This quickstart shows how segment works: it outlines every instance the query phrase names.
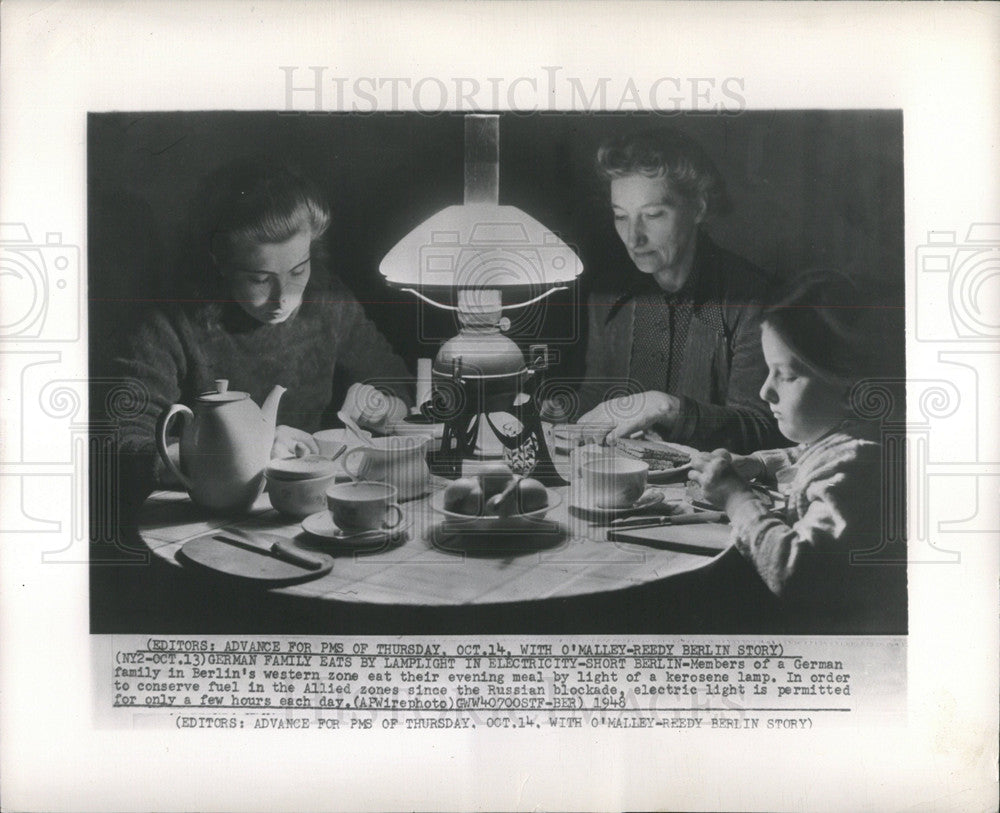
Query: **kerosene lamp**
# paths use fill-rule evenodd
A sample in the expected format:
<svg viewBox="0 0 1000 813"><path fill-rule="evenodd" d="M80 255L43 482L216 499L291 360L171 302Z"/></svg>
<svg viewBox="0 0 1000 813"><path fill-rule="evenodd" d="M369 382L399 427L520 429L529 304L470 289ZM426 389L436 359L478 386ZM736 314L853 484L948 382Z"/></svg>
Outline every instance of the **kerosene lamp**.
<svg viewBox="0 0 1000 813"><path fill-rule="evenodd" d="M442 345L432 365L431 399L421 407L426 418L445 424L440 448L431 458L435 473L452 478L461 476L464 462L481 458L484 441L500 442L504 458L517 473L528 473L549 486L564 482L555 470L544 436L535 396L542 371L548 367L547 345L531 344L527 361L519 346L505 334L512 324L503 312L527 308L560 290L566 290L583 270L579 257L557 235L519 208L499 204L499 118L495 115L466 115L465 120L465 202L441 210L407 234L382 260L379 270L388 283L410 293L430 305L454 312L460 332ZM503 293L527 293L523 301L503 303ZM453 294L455 304L440 302L433 297Z"/></svg>

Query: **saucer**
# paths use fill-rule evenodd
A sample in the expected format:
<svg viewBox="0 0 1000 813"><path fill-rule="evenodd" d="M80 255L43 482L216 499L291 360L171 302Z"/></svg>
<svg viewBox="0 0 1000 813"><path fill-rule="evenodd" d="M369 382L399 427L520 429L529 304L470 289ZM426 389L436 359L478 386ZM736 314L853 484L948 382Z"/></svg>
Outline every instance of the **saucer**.
<svg viewBox="0 0 1000 813"><path fill-rule="evenodd" d="M620 507L602 507L580 504L586 492L578 491L574 496L570 503L570 508L574 510L599 519L613 519L628 513L637 512L660 505L665 501L666 496L662 490L647 488L636 502L630 506Z"/></svg>
<svg viewBox="0 0 1000 813"><path fill-rule="evenodd" d="M383 544L397 539L405 535L412 524L410 520L406 518L398 525L392 528L349 533L345 533L335 525L328 510L313 513L302 521L301 526L305 532L315 537L331 542L346 546L371 546Z"/></svg>

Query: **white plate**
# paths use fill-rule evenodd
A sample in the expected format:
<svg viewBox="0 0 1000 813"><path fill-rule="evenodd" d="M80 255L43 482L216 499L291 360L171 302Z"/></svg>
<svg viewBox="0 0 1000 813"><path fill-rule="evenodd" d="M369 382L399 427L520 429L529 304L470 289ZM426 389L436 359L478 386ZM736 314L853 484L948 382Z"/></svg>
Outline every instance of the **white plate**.
<svg viewBox="0 0 1000 813"><path fill-rule="evenodd" d="M550 489L546 489L548 503L545 507L526 513L505 517L489 515L483 516L473 516L449 511L444 508L444 489L433 494L430 505L433 511L444 516L453 524L467 526L482 530L502 527L507 524L517 524L524 520L542 520L548 512L561 503L561 496Z"/></svg>
<svg viewBox="0 0 1000 813"><path fill-rule="evenodd" d="M570 507L586 514L602 519L612 519L624 514L635 512L661 505L665 501L666 495L660 490L648 488L638 500L630 506L624 507L600 507L588 504L585 491L581 489L576 490L571 499Z"/></svg>
<svg viewBox="0 0 1000 813"><path fill-rule="evenodd" d="M398 538L407 532L412 523L406 518L398 525L393 528L352 533L345 533L335 525L328 510L324 510L306 517L301 524L302 529L314 537L348 546L369 546L378 545Z"/></svg>

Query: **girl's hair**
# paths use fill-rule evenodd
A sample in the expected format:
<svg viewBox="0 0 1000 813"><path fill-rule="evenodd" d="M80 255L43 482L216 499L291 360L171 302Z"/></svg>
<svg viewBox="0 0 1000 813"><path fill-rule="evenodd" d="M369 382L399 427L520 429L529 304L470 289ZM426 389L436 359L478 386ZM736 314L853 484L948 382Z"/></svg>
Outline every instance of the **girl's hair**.
<svg viewBox="0 0 1000 813"><path fill-rule="evenodd" d="M251 245L283 242L304 228L311 232L313 266L325 266L322 238L330 224L330 209L316 186L291 165L263 157L249 157L234 161L207 175L200 183L189 215L184 240L184 262L189 278L189 287L202 296L218 296L225 290L220 271L237 250Z"/></svg>
<svg viewBox="0 0 1000 813"><path fill-rule="evenodd" d="M891 355L883 339L884 310L859 281L842 273L829 271L809 271L789 279L773 290L769 305L763 310L762 321L776 331L794 354L817 374L831 380L849 382L886 373L884 361Z"/></svg>
<svg viewBox="0 0 1000 813"><path fill-rule="evenodd" d="M639 174L650 178L665 177L674 189L689 200L705 200L707 216L725 214L732 209L724 179L713 161L698 143L679 131L667 127L643 131L623 134L606 141L600 146L597 155L597 171L607 182L622 177Z"/></svg>

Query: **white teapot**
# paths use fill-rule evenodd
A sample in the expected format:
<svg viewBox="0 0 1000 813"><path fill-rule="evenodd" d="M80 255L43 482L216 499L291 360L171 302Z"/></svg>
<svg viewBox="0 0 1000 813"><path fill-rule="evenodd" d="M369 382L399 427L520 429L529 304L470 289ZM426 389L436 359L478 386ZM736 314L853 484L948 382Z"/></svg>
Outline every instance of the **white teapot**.
<svg viewBox="0 0 1000 813"><path fill-rule="evenodd" d="M259 408L247 393L228 390L228 380L220 379L215 381L216 389L198 396L193 410L182 404L174 404L162 414L158 422L156 435L159 452L166 466L186 488L192 500L199 505L215 511L236 513L249 510L263 489L265 468L269 462L275 431L278 403L286 388L276 385ZM177 414L183 419L180 437L180 470L171 460L167 451L167 430Z"/></svg>

